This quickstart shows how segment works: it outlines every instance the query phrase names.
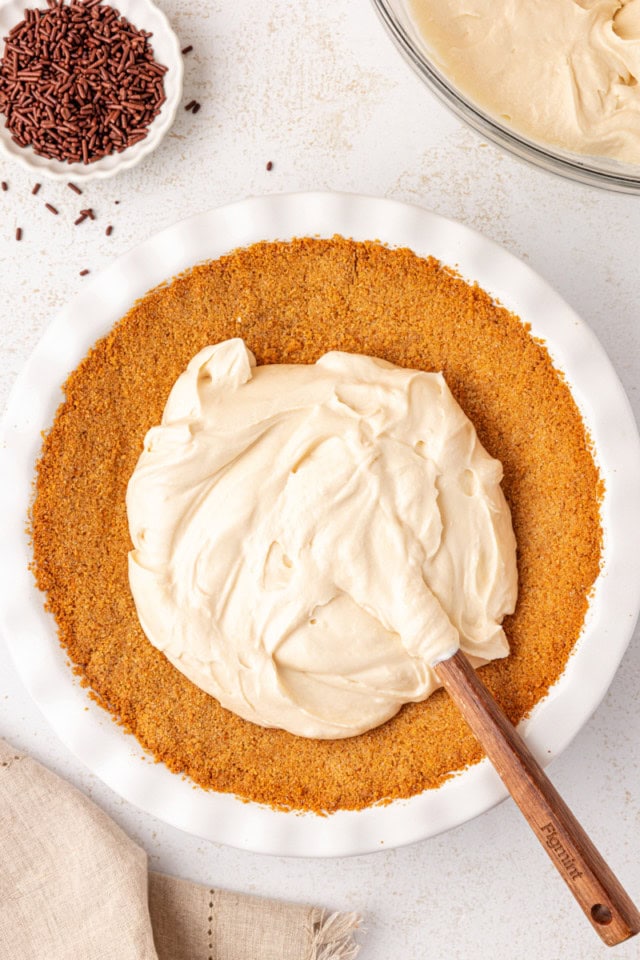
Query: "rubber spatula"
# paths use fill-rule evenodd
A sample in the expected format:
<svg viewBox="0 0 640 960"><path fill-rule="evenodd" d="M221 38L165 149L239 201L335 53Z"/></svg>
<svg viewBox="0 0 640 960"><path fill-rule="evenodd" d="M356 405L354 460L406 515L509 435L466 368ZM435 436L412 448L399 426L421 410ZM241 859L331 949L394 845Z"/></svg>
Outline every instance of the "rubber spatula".
<svg viewBox="0 0 640 960"><path fill-rule="evenodd" d="M640 913L628 895L543 771L531 752L480 679L464 654L459 652L434 664L434 670L479 742L555 866L595 930L607 946L612 946L620 943L640 932Z"/></svg>

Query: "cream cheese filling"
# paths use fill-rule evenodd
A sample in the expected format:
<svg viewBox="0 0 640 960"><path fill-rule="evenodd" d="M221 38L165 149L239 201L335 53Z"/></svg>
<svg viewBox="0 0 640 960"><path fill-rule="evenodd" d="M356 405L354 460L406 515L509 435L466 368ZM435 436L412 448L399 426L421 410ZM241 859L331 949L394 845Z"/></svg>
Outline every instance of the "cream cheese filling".
<svg viewBox="0 0 640 960"><path fill-rule="evenodd" d="M464 94L503 123L532 138L580 154L609 157L633 164L640 163L640 0L407 0L409 13L430 54L446 76Z"/></svg>
<svg viewBox="0 0 640 960"><path fill-rule="evenodd" d="M245 719L307 737L336 738L356 735L387 721L404 703L426 699L438 684L430 664L460 648L481 662L508 655L508 645L500 621L514 609L517 591L516 548L509 509L501 489L502 465L488 455L441 375L400 368L379 359L337 352L328 353L312 365L258 365L241 339L207 347L194 357L171 391L160 425L150 430L128 488L127 507L133 549L128 560L130 584L141 625L149 640L189 679Z"/></svg>

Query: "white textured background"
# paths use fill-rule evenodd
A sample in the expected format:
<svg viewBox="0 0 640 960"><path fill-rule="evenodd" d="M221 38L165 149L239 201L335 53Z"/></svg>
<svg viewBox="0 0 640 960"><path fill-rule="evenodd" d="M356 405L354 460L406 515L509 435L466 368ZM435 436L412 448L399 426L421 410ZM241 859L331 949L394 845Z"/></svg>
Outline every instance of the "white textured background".
<svg viewBox="0 0 640 960"><path fill-rule="evenodd" d="M565 182L506 157L450 116L421 85L390 44L368 1L263 0L160 0L182 42L196 48L186 59L184 102L197 97L203 108L195 117L180 110L172 133L149 160L114 180L87 186L81 199L64 185L45 182L37 198L30 195L34 177L3 162L0 171L10 190L0 195L0 403L4 408L12 382L52 315L81 288L80 269L96 271L149 235L183 217L249 195L310 189L355 191L413 202L471 225L525 259L553 285L595 330L621 377L638 417L640 366L640 198L613 195ZM130 807L87 772L52 734L28 698L0 644L0 733L92 795L148 852L152 866L213 885L363 912L367 931L360 936L363 960L556 960L596 960L607 955L509 800L479 819L438 838L403 849L350 859L321 861L267 858L196 840ZM640 898L640 644L638 633L602 706L568 750L549 768L553 779L636 900ZM82 206L93 206L98 221L75 227L71 223ZM638 940L614 950L620 960L640 957ZM46 200L61 208L56 218L43 207ZM24 228L22 244L13 240L16 226Z"/></svg>

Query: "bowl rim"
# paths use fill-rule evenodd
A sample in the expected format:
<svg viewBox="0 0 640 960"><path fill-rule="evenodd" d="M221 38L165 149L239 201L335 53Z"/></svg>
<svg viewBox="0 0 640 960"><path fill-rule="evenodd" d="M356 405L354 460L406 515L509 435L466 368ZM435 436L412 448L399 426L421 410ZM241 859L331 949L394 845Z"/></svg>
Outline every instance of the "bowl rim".
<svg viewBox="0 0 640 960"><path fill-rule="evenodd" d="M453 86L425 53L417 48L405 26L399 18L390 0L370 0L394 44L414 71L445 106L459 118L478 132L519 159L528 162L545 171L582 184L622 193L640 194L640 164L636 173L631 165L619 163L620 171L606 171L593 165L597 157L572 153L537 142L505 126ZM615 167L616 161L612 159L602 158Z"/></svg>
<svg viewBox="0 0 640 960"><path fill-rule="evenodd" d="M151 0L104 0L135 26L152 29L151 45L154 46L154 38L160 35L169 55L165 77L171 82L165 85L165 101L158 115L149 126L147 137L119 153L113 153L90 164L68 163L41 156L30 147L21 147L13 142L6 126L4 114L0 114L0 158L15 162L30 172L54 181L85 182L108 179L138 164L158 147L172 126L182 95L184 67L179 41L165 13ZM45 9L48 0L0 0L0 35L24 17L25 7ZM10 17L15 10L16 20Z"/></svg>
<svg viewBox="0 0 640 960"><path fill-rule="evenodd" d="M30 550L25 524L42 430L47 428L62 397L60 385L93 344L149 289L199 262L258 241L341 234L357 240L375 239L393 246L408 246L421 256L433 255L479 285L532 326L532 336L543 336L555 364L563 371L591 435L606 487L603 505L604 563L581 636L560 680L519 727L537 758L545 764L564 749L598 706L614 675L631 636L640 605L640 441L628 398L597 338L556 293L526 264L468 227L412 205L389 199L320 192L251 198L196 215L163 230L124 255L99 274L54 318L14 384L0 432L0 507L6 531L0 542L0 626L14 663L29 692L63 742L88 767L123 798L164 821L203 838L262 853L299 856L346 856L399 846L441 833L486 811L507 796L500 780L486 759L456 775L439 787L411 798L359 811L340 811L327 817L281 811L197 788L157 763L140 761L141 746L92 701L69 669L66 654L54 640L57 631L29 572Z"/></svg>

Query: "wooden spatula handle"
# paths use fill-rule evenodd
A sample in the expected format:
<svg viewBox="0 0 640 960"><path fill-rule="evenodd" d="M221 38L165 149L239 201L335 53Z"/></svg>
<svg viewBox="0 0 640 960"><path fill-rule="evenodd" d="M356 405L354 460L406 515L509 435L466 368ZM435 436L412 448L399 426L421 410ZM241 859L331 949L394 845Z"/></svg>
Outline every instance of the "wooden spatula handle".
<svg viewBox="0 0 640 960"><path fill-rule="evenodd" d="M568 886L590 922L605 944L613 946L640 932L640 914L632 901L547 777L527 746L479 678L464 654L459 652L435 666L435 671L459 709L546 851L552 862Z"/></svg>

